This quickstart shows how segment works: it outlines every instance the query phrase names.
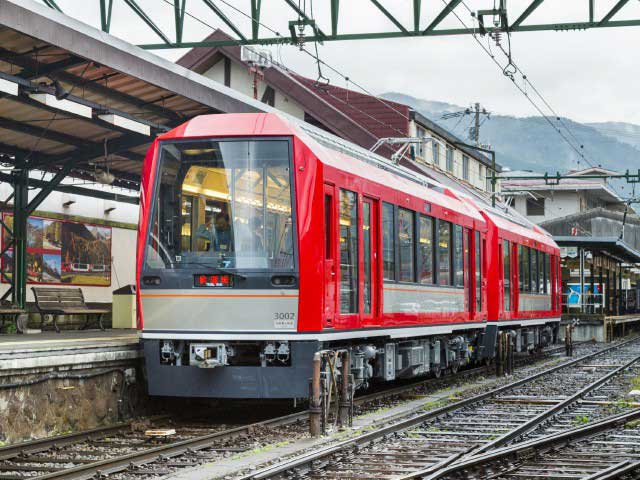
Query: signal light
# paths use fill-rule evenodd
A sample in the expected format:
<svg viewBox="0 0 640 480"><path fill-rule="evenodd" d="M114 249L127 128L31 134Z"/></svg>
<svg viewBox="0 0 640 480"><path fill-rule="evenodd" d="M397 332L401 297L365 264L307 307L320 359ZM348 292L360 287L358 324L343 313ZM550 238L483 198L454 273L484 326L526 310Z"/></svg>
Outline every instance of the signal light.
<svg viewBox="0 0 640 480"><path fill-rule="evenodd" d="M208 285L207 284L207 277L204 275L200 275L198 279L198 281L199 285L204 286Z"/></svg>
<svg viewBox="0 0 640 480"><path fill-rule="evenodd" d="M230 277L227 275L224 275L220 276L220 283L224 286L229 286L230 284Z"/></svg>
<svg viewBox="0 0 640 480"><path fill-rule="evenodd" d="M216 275L212 275L210 278L210 283L214 285L217 285L219 281L218 276Z"/></svg>

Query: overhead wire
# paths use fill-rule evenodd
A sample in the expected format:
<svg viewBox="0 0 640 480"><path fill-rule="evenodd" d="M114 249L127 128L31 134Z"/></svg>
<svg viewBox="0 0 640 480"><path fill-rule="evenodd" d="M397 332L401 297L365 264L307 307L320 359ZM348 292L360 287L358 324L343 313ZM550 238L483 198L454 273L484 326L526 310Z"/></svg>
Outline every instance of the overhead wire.
<svg viewBox="0 0 640 480"><path fill-rule="evenodd" d="M520 85L516 82L514 77L509 77L512 81L512 82L528 101L544 119L581 158L585 158L583 153L570 141L560 128L557 128L545 112L541 108ZM454 9L450 7L446 0L442 0L449 12L453 14L467 31L468 31L479 46L485 52L501 71L505 72L505 68L479 39L475 29L470 29L466 23ZM469 11L473 13L463 0L462 3Z"/></svg>

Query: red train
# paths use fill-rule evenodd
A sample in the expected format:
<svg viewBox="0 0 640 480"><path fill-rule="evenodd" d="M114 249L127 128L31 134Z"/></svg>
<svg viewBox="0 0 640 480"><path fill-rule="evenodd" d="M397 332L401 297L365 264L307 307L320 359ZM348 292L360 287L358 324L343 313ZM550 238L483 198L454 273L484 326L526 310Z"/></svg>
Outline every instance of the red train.
<svg viewBox="0 0 640 480"><path fill-rule="evenodd" d="M554 340L560 315L559 249L548 234L521 218L439 184L310 125L272 113L199 116L155 140L144 161L137 262L139 327L142 331L150 395L244 398L306 398L313 354L322 348L350 348L351 370L358 385L441 372L493 356L498 329L511 329L518 351L531 350Z"/></svg>

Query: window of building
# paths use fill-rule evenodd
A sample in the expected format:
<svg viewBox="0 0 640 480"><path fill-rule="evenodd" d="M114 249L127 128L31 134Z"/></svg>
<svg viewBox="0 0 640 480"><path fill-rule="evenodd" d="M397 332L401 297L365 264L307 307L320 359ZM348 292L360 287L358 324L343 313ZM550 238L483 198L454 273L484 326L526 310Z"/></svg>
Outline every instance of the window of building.
<svg viewBox="0 0 640 480"><path fill-rule="evenodd" d="M438 228L438 265L439 269L438 274L438 285L451 285L451 253L450 249L451 241L451 224L448 222L440 221Z"/></svg>
<svg viewBox="0 0 640 480"><path fill-rule="evenodd" d="M454 284L457 286L464 286L464 271L463 240L463 230L462 226L458 225L454 225Z"/></svg>
<svg viewBox="0 0 640 480"><path fill-rule="evenodd" d="M446 167L447 171L452 172L453 172L454 168L454 152L452 147L448 146L446 148Z"/></svg>
<svg viewBox="0 0 640 480"><path fill-rule="evenodd" d="M510 299L511 292L510 285L511 281L510 256L510 244L506 239L503 243L503 254L504 276L504 292L504 310L509 312L510 308L511 298Z"/></svg>
<svg viewBox="0 0 640 480"><path fill-rule="evenodd" d="M475 231L475 245L475 291L476 311L481 311L482 307L482 256L481 241L480 232Z"/></svg>
<svg viewBox="0 0 640 480"><path fill-rule="evenodd" d="M467 155L463 155L462 159L463 177L464 180L469 180L469 158Z"/></svg>
<svg viewBox="0 0 640 480"><path fill-rule="evenodd" d="M487 192L491 192L492 190L492 186L491 179L489 176L494 174L494 171L487 168L486 189Z"/></svg>
<svg viewBox="0 0 640 480"><path fill-rule="evenodd" d="M485 180L485 175L484 171L485 169L483 165L481 164L479 164L478 173L479 171L479 179L482 183L483 180Z"/></svg>
<svg viewBox="0 0 640 480"><path fill-rule="evenodd" d="M526 216L543 216L545 213L545 198L532 198L528 197L526 200Z"/></svg>
<svg viewBox="0 0 640 480"><path fill-rule="evenodd" d="M388 203L383 203L382 210L383 254L383 278L386 280L395 280L395 233L394 206Z"/></svg>
<svg viewBox="0 0 640 480"><path fill-rule="evenodd" d="M353 192L345 190L340 190L340 312L344 314L358 313L358 232L357 209L357 194Z"/></svg>
<svg viewBox="0 0 640 480"><path fill-rule="evenodd" d="M420 159L424 159L425 154L424 147L424 143L420 142L421 143L415 144L415 152L416 156L422 158ZM423 127L417 126L416 131L416 135L418 138L422 138L426 137L426 131Z"/></svg>
<svg viewBox="0 0 640 480"><path fill-rule="evenodd" d="M415 282L415 273L414 250L415 246L414 223L414 212L399 207L398 212L399 251L400 273L399 281Z"/></svg>
<svg viewBox="0 0 640 480"><path fill-rule="evenodd" d="M433 141L432 144L432 160L434 165L440 166L440 144Z"/></svg>
<svg viewBox="0 0 640 480"><path fill-rule="evenodd" d="M433 226L434 222L433 218L422 215L420 215L419 222L419 242L418 246L419 250L419 265L418 278L420 283L425 284L433 284L434 280L433 263L434 265L433 257L434 253L433 244L434 231Z"/></svg>

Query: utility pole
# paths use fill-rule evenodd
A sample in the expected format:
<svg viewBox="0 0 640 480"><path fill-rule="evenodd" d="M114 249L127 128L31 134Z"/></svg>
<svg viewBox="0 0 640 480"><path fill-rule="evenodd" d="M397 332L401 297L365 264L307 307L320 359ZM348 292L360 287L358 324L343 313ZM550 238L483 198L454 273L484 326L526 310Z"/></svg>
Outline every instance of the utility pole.
<svg viewBox="0 0 640 480"><path fill-rule="evenodd" d="M483 114L488 119L490 118L491 112L487 111L485 107L481 107L480 103L476 102L473 106L462 111L445 113L441 117L441 119L446 120L453 118L456 118L468 115L473 115L473 125L469 127L469 131L468 136L469 140L475 144L475 146L480 146L480 131L481 123L480 118Z"/></svg>

